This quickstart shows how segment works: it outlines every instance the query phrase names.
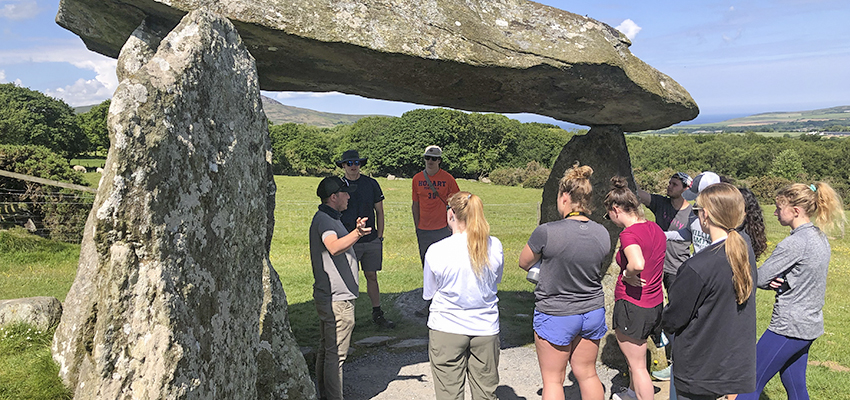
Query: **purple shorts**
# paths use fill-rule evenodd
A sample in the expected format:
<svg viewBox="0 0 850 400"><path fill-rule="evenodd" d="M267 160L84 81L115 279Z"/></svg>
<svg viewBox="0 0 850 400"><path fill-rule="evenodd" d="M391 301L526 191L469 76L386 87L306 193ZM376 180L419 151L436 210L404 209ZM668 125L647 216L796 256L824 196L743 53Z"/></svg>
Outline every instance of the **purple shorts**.
<svg viewBox="0 0 850 400"><path fill-rule="evenodd" d="M579 336L585 339L596 340L603 338L607 331L607 327L605 323L605 308L601 308L582 314L566 316L553 316L535 310L533 318L533 328L538 336L555 345L562 346L570 345L575 337Z"/></svg>

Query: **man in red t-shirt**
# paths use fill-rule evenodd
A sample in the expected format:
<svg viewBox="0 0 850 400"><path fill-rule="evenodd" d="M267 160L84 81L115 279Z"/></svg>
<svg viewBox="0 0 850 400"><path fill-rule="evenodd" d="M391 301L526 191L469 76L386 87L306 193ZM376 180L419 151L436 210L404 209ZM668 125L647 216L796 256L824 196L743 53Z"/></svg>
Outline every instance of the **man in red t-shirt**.
<svg viewBox="0 0 850 400"><path fill-rule="evenodd" d="M440 147L433 145L427 147L423 155L425 162L425 170L416 174L412 181L412 212L417 234L420 256L423 266L425 254L430 245L451 235L451 231L447 225L446 214L446 208L449 196L460 191L455 179L451 175L440 168L442 156L442 151Z"/></svg>
<svg viewBox="0 0 850 400"><path fill-rule="evenodd" d="M448 173L441 169L442 151L440 147L433 145L427 147L423 155L425 162L425 170L416 174L412 181L412 212L417 235L421 262L424 268L425 253L430 245L452 235L446 219L448 199L451 195L460 191L455 179ZM421 310L415 311L417 316L423 317L428 315L430 302L429 300Z"/></svg>

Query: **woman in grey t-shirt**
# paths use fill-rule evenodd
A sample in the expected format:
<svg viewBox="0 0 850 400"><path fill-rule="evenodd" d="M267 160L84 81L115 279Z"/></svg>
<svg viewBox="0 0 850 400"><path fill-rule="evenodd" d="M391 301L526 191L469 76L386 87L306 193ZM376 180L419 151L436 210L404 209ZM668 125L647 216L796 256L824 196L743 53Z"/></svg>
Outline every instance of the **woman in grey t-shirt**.
<svg viewBox="0 0 850 400"><path fill-rule="evenodd" d="M771 289L777 292L771 322L757 343L757 391L738 396L738 400L757 400L768 381L779 372L789 399L808 399L805 376L809 349L813 341L824 333L823 308L825 301L826 282L831 251L826 235L812 221L822 228L842 232L846 218L840 197L828 183L818 182L812 185L794 184L777 191L774 213L781 225L791 227L790 235L779 243L771 255L758 270L757 286L762 289Z"/></svg>
<svg viewBox="0 0 850 400"><path fill-rule="evenodd" d="M534 231L519 257L519 266L528 271L537 261L541 261L539 280L535 289L535 303L534 322L535 342L543 383L543 399L564 399L563 385L566 367L569 363L579 385L582 399L604 399L604 389L597 375L595 365L600 340L606 332L601 266L610 249L610 239L606 229L588 218L592 189L589 179L593 172L590 167L576 164L560 179L557 209L564 219L540 225Z"/></svg>

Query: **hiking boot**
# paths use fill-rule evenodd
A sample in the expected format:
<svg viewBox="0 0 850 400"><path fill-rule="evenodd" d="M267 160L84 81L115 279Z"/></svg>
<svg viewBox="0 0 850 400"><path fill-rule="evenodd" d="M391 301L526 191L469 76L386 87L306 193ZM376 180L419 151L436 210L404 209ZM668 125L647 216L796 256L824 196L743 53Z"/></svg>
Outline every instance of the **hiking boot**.
<svg viewBox="0 0 850 400"><path fill-rule="evenodd" d="M669 365L667 367L661 370L651 372L651 376L657 380L662 381L669 381L671 376L671 371L672 367L673 366Z"/></svg>
<svg viewBox="0 0 850 400"><path fill-rule="evenodd" d="M617 393L616 393L612 395L612 400L637 400L636 394L632 389L628 388L627 387L624 391Z"/></svg>
<svg viewBox="0 0 850 400"><path fill-rule="evenodd" d="M395 326L394 322L386 319L382 310L378 312L373 312L372 316L373 322L377 325L382 328L389 329L393 329Z"/></svg>

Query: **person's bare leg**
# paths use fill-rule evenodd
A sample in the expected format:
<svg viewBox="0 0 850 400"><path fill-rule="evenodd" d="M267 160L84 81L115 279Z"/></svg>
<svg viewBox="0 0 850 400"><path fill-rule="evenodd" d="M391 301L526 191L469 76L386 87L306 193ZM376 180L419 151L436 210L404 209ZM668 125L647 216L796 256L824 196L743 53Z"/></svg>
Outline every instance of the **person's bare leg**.
<svg viewBox="0 0 850 400"><path fill-rule="evenodd" d="M570 346L561 346L555 345L538 336L535 331L535 345L543 383L542 400L564 400L565 397L563 385L566 374L566 367L570 357Z"/></svg>
<svg viewBox="0 0 850 400"><path fill-rule="evenodd" d="M599 340L591 340L578 337L572 341L572 349L570 360L572 371L579 385L582 400L604 400L604 388L597 374L596 367L596 359L599 348Z"/></svg>
<svg viewBox="0 0 850 400"><path fill-rule="evenodd" d="M629 367L631 383L631 387L635 392L639 400L650 400L654 398L654 388L649 373L646 368L646 356L647 344L645 340L641 341L626 335L617 328L616 335L621 351L625 356Z"/></svg>
<svg viewBox="0 0 850 400"><path fill-rule="evenodd" d="M379 285L376 271L364 271L364 276L367 282L367 294L370 299L372 307L379 307L381 304L380 300L380 296Z"/></svg>

